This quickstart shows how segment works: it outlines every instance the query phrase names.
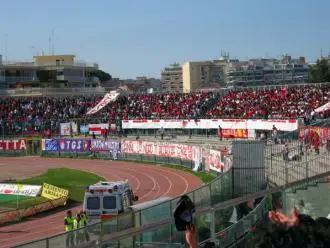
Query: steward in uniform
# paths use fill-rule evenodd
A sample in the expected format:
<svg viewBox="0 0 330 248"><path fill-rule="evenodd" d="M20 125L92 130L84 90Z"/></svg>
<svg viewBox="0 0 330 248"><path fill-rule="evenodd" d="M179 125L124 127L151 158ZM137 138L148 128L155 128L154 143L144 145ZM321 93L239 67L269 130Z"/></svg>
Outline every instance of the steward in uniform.
<svg viewBox="0 0 330 248"><path fill-rule="evenodd" d="M64 219L64 221L65 231L69 233L67 233L66 241L66 245L67 247L71 247L74 246L74 235L73 231L75 226L75 219L72 215L72 211L70 209L68 212L67 210L67 215Z"/></svg>

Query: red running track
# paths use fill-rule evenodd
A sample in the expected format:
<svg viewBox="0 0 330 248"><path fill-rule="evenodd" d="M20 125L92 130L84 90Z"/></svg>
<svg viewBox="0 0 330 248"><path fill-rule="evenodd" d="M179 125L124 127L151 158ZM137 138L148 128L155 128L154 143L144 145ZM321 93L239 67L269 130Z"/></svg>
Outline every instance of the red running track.
<svg viewBox="0 0 330 248"><path fill-rule="evenodd" d="M56 159L33 157L21 157L19 158L0 158L0 179L29 177L41 174L45 172L50 168L57 168L62 167L71 168L75 168L95 173L105 178L110 181L117 180L128 179L133 188L135 193L139 196L139 202L151 200L163 196L177 196L193 190L201 186L202 182L196 177L188 173L159 166L151 165L145 165L137 163L118 161L87 160L81 159L63 159L65 158ZM4 248L31 241L56 234L64 231L63 222L66 211L62 211L53 215L41 218L31 218L24 222L0 228L0 248ZM72 210L79 210L77 208Z"/></svg>

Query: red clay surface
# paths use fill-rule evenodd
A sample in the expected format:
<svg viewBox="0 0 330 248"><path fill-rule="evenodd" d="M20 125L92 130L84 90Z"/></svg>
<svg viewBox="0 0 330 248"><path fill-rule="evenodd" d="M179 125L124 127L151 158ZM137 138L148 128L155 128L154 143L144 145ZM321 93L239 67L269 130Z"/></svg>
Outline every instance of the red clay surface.
<svg viewBox="0 0 330 248"><path fill-rule="evenodd" d="M62 167L75 168L95 173L105 178L110 181L117 180L128 179L133 188L135 193L139 196L139 202L151 200L163 196L177 196L193 190L201 186L202 182L197 177L185 172L162 167L128 162L75 159L51 159L35 157L5 158L0 158L0 180L11 178L16 178L29 177L41 174L45 172L50 168L57 168ZM66 211L64 211L39 219L33 219L20 223L4 227L0 227L0 248L8 247L46 237L64 231L63 221ZM73 210L80 210L78 208Z"/></svg>

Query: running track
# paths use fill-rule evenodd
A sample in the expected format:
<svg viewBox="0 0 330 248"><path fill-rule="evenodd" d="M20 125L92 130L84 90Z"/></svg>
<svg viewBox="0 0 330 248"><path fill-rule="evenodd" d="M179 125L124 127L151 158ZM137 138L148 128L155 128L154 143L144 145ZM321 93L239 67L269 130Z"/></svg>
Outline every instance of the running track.
<svg viewBox="0 0 330 248"><path fill-rule="evenodd" d="M176 196L190 191L203 185L200 180L191 174L180 171L153 165L145 165L136 163L119 161L109 161L95 160L54 158L56 159L33 157L20 157L18 158L0 158L0 179L29 177L41 174L45 172L50 168L57 168L62 167L79 169L95 173L105 178L110 181L115 180L128 179L139 198L139 202L151 200L163 196ZM35 218L18 224L2 227L0 227L0 248L8 247L63 232L63 220L66 210L40 219ZM73 210L79 210L78 208Z"/></svg>

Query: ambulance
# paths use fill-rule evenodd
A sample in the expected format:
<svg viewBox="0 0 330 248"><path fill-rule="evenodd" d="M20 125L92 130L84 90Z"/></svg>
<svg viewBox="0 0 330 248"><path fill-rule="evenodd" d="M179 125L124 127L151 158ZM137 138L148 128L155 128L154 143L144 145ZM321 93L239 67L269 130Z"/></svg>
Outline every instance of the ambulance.
<svg viewBox="0 0 330 248"><path fill-rule="evenodd" d="M115 216L127 211L130 211L129 207L135 204L134 202L138 201L138 197L133 194L132 188L128 182L128 180L123 181L109 182L100 182L93 185L89 185L86 189L84 198L83 209L87 214L89 218L90 222L94 222L102 217L112 218L110 216Z"/></svg>

